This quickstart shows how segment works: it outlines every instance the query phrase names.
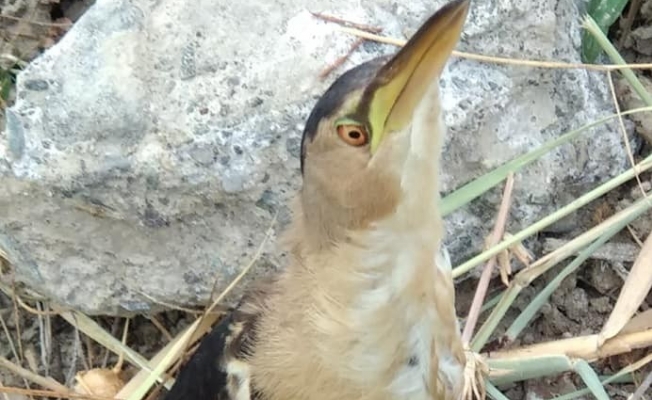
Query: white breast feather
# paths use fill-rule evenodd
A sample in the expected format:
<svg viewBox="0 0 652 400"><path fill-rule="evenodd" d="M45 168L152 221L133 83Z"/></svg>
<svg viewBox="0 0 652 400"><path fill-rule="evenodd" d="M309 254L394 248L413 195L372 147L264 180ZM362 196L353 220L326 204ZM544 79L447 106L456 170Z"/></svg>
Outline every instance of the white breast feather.
<svg viewBox="0 0 652 400"><path fill-rule="evenodd" d="M386 220L379 222L367 239L374 244L373 249L362 261L368 271L379 271L391 267L391 274L381 278L374 288L359 294L357 304L352 310L352 320L358 322L361 329L369 317L383 311L387 301L400 292L422 272L416 257L424 251L432 252L433 268L437 268L452 279L449 255L440 243L435 242L441 233L436 230L440 217L436 208L439 199L437 182L438 158L432 159L432 146L439 147L445 128L439 113L431 113L432 108L439 107L438 94L434 93L433 104L423 104L417 109L410 137L409 153L404 165L396 167L402 171L401 184L406 195L401 201L395 214ZM397 398L408 400L424 400L431 399L427 386L428 380L432 379L430 360L432 354L433 328L441 325L441 319L435 306L424 312L422 303L406 304L401 316L387 315L389 324L399 321L406 323L407 337L397 338L397 348L408 343L409 353L420 356L416 366L404 365L398 371L388 388ZM438 349L439 372L444 381L452 387L462 375L463 366L445 349ZM374 356L363 351L358 358L350 361L360 369L380 369L384 366L370 363L374 361ZM434 127L439 130L440 136L428 131Z"/></svg>

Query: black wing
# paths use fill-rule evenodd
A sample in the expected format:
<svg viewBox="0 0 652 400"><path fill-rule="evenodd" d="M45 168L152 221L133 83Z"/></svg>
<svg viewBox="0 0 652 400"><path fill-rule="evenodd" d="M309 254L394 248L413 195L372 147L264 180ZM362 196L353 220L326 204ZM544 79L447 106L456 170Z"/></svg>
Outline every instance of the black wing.
<svg viewBox="0 0 652 400"><path fill-rule="evenodd" d="M246 356L251 354L254 344L256 323L260 315L259 309L249 302L252 298L243 298L239 305L221 320L201 342L197 350L180 371L173 386L163 400L259 400L263 398L251 388L248 368L243 368L246 364Z"/></svg>

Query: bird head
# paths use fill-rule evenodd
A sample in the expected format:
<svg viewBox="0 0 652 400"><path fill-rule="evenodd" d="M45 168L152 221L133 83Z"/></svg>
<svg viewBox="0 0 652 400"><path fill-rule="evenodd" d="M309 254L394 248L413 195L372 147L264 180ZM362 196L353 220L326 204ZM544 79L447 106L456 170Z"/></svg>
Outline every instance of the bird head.
<svg viewBox="0 0 652 400"><path fill-rule="evenodd" d="M436 190L436 178L429 180L427 176L417 176L420 172L410 169L408 160L422 158L436 170L431 172L436 175L443 127L439 121L439 79L450 55L458 41L468 12L469 0L455 0L445 5L427 20L406 44L393 56L374 59L349 70L336 80L318 101L310 115L303 133L301 152L301 168L303 176L303 185L299 200L307 226L319 230L314 235L322 245L336 241L347 231L361 229L393 212L408 197L418 195L413 187L405 187L408 179L424 180L423 190Z"/></svg>

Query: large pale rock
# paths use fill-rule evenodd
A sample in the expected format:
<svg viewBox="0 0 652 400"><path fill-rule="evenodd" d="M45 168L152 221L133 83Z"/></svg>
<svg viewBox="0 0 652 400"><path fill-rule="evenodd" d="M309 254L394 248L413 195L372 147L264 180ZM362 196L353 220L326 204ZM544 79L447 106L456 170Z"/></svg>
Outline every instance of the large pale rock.
<svg viewBox="0 0 652 400"><path fill-rule="evenodd" d="M235 2L163 0L98 0L61 42L31 64L19 77L17 105L7 111L7 129L0 137L0 246L15 267L18 280L59 302L92 313L152 312L163 304L204 304L214 287L219 292L252 260L276 211L280 212L276 232L290 219L286 204L300 184L298 156L301 130L307 114L328 83L316 78L321 70L346 52L355 39L312 17L308 11L320 11L383 27L385 35L404 37L445 1L256 0ZM444 154L444 189L448 191L568 130L613 112L603 74L577 70L552 70L512 67L455 59L443 77L443 96L450 130ZM579 61L579 11L569 1L533 0L475 1L459 49L498 56ZM559 148L518 175L517 194L509 228L513 231L572 199L576 194L623 169L627 163L620 134L615 126L596 129L569 145ZM500 193L498 189L448 218L448 242L454 260L462 260L479 248L492 223ZM284 265L273 236L249 276L261 275ZM396 50L390 46L367 42L336 73L370 58Z"/></svg>

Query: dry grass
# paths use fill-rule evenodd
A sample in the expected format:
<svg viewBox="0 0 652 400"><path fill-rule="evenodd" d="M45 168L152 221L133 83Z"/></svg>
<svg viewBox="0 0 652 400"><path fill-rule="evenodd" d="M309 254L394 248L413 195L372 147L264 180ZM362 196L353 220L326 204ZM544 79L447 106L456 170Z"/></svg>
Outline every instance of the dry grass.
<svg viewBox="0 0 652 400"><path fill-rule="evenodd" d="M619 293L616 304L601 330L593 334L535 344L527 347L501 348L488 352L484 347L519 293L544 273L568 258L575 257L562 271L558 280L550 283L513 322L503 339L512 343L565 276L576 270L598 248L652 206L638 176L652 166L649 158L637 164L628 147L632 169L610 183L599 187L592 198L597 198L631 180L636 180L644 196L640 201L603 221L599 225L531 263L522 255L528 266L510 279L505 255L522 247L520 241L541 229L542 224L530 227L514 235L506 235L504 228L510 199L511 183L506 185L505 198L487 248L467 263L456 269L458 276L467 273L482 263L486 263L465 328L465 342L489 365L488 394L494 398L505 398L495 385L526 379L540 378L570 371L577 373L596 397L605 398L604 384L628 375L633 376L652 361L652 355L644 355L632 360L611 376L599 376L589 364L617 355L637 354L634 350L652 347L651 311L639 312L642 303L652 284L652 235L642 242L639 255ZM11 359L0 356L0 366L22 379L23 387L10 387L0 384L0 397L7 399L33 398L96 399L154 399L162 386L170 387L175 373L185 356L192 352L197 342L220 317L214 310L226 295L251 269L264 245L263 241L253 260L243 268L239 276L197 317L187 310L196 319L185 329L174 336L156 317L150 320L168 341L149 360L129 346L129 320L119 323L124 328L120 340L96 318L91 318L73 310L67 310L29 291L20 291L6 280L0 288L10 300L11 308L0 313L0 324L10 346ZM604 71L611 86L616 114L604 119L617 118L625 136L622 118L626 113L651 111L652 103L643 109L621 112L612 83L612 72L646 68L652 70L652 64L626 64L600 65L572 64L563 62L510 59L458 52L456 56L483 62L504 64L525 68L585 69ZM42 372L48 370L54 336L51 327L54 318L66 321L75 332L77 358L85 365L85 371L72 371L77 383L58 381ZM497 263L502 265L505 288L496 302L486 303L485 296L491 273ZM23 324L26 319L38 328L41 353L38 358L28 351L28 344L23 342ZM370 40L401 46L405 41L379 36L364 30L343 26L342 31ZM4 277L10 276L12 259L0 249L0 269ZM476 197L488 190L485 177L480 177ZM476 333L474 328L482 311L490 313ZM119 358L113 367L106 367L109 352ZM124 376L123 360L136 371L128 377ZM567 214L543 216L546 223L553 222ZM567 212L575 212L588 201L571 204ZM649 374L638 382L643 390L652 380ZM509 174L492 178L497 183L507 179ZM13 330L2 315L9 315L13 322ZM586 394L585 390L566 396L570 398ZM522 162L515 171L527 164ZM99 345L100 352L93 350Z"/></svg>

